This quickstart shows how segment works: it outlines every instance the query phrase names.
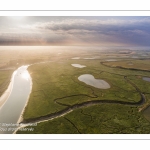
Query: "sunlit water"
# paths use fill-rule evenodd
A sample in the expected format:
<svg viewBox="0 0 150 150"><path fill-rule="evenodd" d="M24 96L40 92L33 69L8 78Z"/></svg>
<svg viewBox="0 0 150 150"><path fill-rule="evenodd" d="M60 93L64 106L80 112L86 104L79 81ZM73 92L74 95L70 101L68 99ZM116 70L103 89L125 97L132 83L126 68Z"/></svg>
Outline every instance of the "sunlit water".
<svg viewBox="0 0 150 150"><path fill-rule="evenodd" d="M17 123L24 108L31 90L31 79L29 74L27 70L27 67L29 66L23 66L19 68L13 73L12 81L13 87L10 95L7 100L4 104L0 109L0 133L8 133L10 134L14 132L13 129L9 131L7 131L11 128L15 128L18 126L9 126L9 128L7 128L6 124L15 124Z"/></svg>
<svg viewBox="0 0 150 150"><path fill-rule="evenodd" d="M71 59L80 59L80 57L74 57Z"/></svg>
<svg viewBox="0 0 150 150"><path fill-rule="evenodd" d="M75 64L71 64L73 67L82 68L87 67L85 65Z"/></svg>
<svg viewBox="0 0 150 150"><path fill-rule="evenodd" d="M106 61L118 61L115 59L106 59Z"/></svg>
<svg viewBox="0 0 150 150"><path fill-rule="evenodd" d="M85 57L87 58L83 58L86 59L96 59L100 57Z"/></svg>
<svg viewBox="0 0 150 150"><path fill-rule="evenodd" d="M102 89L106 89L110 88L110 86L106 81L99 79L95 79L93 75L88 74L84 74L80 76L79 75L78 80L83 82L87 84L88 85L92 86L96 88Z"/></svg>

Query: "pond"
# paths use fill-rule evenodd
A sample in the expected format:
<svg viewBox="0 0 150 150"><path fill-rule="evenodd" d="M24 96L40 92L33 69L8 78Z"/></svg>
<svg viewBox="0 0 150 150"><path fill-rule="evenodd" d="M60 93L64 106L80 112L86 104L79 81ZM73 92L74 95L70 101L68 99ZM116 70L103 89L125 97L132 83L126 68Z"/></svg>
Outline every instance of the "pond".
<svg viewBox="0 0 150 150"><path fill-rule="evenodd" d="M148 77L143 77L143 80L150 82L150 78Z"/></svg>
<svg viewBox="0 0 150 150"><path fill-rule="evenodd" d="M106 59L106 61L118 61L115 59Z"/></svg>
<svg viewBox="0 0 150 150"><path fill-rule="evenodd" d="M95 56L93 57L87 57L82 59L96 59L101 58L99 56Z"/></svg>
<svg viewBox="0 0 150 150"><path fill-rule="evenodd" d="M84 75L80 75L78 78L79 81L83 82L88 85L92 86L96 88L102 89L106 89L110 88L110 86L106 81L99 79L95 79L93 75L89 74L82 74Z"/></svg>
<svg viewBox="0 0 150 150"><path fill-rule="evenodd" d="M75 58L71 58L74 59L80 59L80 57L73 57Z"/></svg>
<svg viewBox="0 0 150 150"><path fill-rule="evenodd" d="M75 64L71 64L73 67L82 68L87 67L85 65Z"/></svg>

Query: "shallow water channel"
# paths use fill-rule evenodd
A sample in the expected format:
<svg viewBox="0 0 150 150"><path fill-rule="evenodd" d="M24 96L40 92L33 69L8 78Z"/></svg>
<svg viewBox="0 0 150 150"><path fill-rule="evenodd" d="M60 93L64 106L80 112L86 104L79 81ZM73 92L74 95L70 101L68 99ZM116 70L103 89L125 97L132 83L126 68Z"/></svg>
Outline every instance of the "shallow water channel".
<svg viewBox="0 0 150 150"><path fill-rule="evenodd" d="M8 98L4 104L0 107L0 133L6 133L10 134L14 132L14 128L17 128L17 123L28 99L29 95L31 91L31 82L32 84L31 78L27 70L28 66L23 66L14 71L11 81L12 87L10 94Z"/></svg>
<svg viewBox="0 0 150 150"><path fill-rule="evenodd" d="M80 75L78 78L78 80L83 82L87 84L88 85L92 86L96 88L102 89L106 89L110 88L110 86L106 81L99 79L95 79L93 75L89 74L82 74L84 75Z"/></svg>

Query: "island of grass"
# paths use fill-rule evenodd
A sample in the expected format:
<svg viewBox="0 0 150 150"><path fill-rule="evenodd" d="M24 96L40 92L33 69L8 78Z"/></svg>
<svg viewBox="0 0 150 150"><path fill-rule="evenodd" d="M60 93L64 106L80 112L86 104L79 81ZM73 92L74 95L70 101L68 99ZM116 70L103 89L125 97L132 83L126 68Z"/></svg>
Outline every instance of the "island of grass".
<svg viewBox="0 0 150 150"><path fill-rule="evenodd" d="M31 94L23 115L24 120L21 123L30 123L34 122L38 123L32 132L18 131L17 133L56 133L126 133L150 133L150 123L143 115L142 110L149 104L150 98L150 83L140 79L144 76L150 76L150 71L138 70L125 69L114 67L109 67L103 64L105 56L103 59L91 59L93 60L81 59L76 60L71 56L67 59L61 58L61 59L50 62L32 65L28 69L29 73L31 74L33 85ZM84 74L91 74L97 79L101 79L107 82L111 87L107 89L100 89L86 84L78 80L78 77ZM76 68L70 65L78 63L86 66L84 69Z"/></svg>

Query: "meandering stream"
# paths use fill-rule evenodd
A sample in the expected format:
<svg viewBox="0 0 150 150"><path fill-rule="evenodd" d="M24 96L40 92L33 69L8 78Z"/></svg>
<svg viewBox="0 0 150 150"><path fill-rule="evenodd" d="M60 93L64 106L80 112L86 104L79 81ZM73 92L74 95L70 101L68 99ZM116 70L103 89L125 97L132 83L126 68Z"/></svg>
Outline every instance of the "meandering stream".
<svg viewBox="0 0 150 150"><path fill-rule="evenodd" d="M129 102L118 100L93 100L85 102L79 104L75 104L71 106L69 106L64 109L57 112L53 113L43 116L35 118L32 118L27 120L23 120L21 123L25 125L23 126L27 126L29 122L30 123L38 123L53 119L59 117L60 117L67 114L76 109L85 107L94 105L106 103L113 104L119 104L133 106L139 106L145 103L145 98L144 94L142 94L138 87L133 83L130 80L129 81L125 75L124 79L132 85L140 95L141 97L141 99L137 102ZM70 95L69 97L71 97Z"/></svg>

